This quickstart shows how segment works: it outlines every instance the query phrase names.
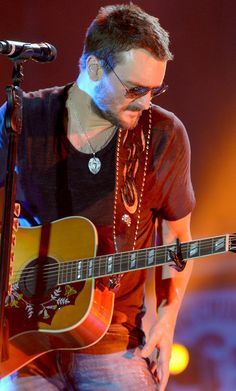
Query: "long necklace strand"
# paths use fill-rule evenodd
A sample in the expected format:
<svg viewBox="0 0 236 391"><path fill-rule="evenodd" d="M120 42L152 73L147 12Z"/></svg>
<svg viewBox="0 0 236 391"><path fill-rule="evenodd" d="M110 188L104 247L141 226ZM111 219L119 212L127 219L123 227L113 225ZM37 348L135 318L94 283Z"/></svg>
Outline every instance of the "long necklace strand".
<svg viewBox="0 0 236 391"><path fill-rule="evenodd" d="M141 187L137 213L137 220L135 229L134 238L132 249L133 250L135 249L137 240L140 221L141 213L141 208L144 190L146 178L148 161L150 143L152 123L152 108L150 103L149 114L149 118L148 131L147 138L145 146L145 153L144 170L142 183ZM118 192L119 188L119 168L120 154L121 134L122 130L120 128L119 130L116 155L116 176L115 193L114 198L113 221L113 240L115 252L119 251L117 243L116 233L117 213Z"/></svg>

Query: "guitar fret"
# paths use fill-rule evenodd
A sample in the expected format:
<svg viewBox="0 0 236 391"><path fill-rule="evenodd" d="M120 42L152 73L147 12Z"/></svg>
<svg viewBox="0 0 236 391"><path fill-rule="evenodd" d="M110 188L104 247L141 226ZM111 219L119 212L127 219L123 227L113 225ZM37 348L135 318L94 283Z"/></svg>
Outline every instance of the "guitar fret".
<svg viewBox="0 0 236 391"><path fill-rule="evenodd" d="M202 256L206 256L213 253L212 243L212 239L208 240L210 239L205 239L201 241L199 255Z"/></svg>
<svg viewBox="0 0 236 391"><path fill-rule="evenodd" d="M99 264L99 276L103 276L106 275L106 258L103 256L101 256L101 258L100 256L98 260Z"/></svg>
<svg viewBox="0 0 236 391"><path fill-rule="evenodd" d="M88 278L87 273L87 261L89 260L85 261L87 260L82 260L82 269L81 267L82 275L82 280L86 280Z"/></svg>
<svg viewBox="0 0 236 391"><path fill-rule="evenodd" d="M89 259L87 262L87 278L92 278L94 274L94 259Z"/></svg>
<svg viewBox="0 0 236 391"><path fill-rule="evenodd" d="M145 260L146 258L146 264L147 266L154 265L155 265L155 251L152 247L151 249L147 249L146 251L146 255Z"/></svg>
<svg viewBox="0 0 236 391"><path fill-rule="evenodd" d="M165 249L161 248L155 248L155 266L161 265L162 264L167 263L167 255L168 257L167 247L163 248Z"/></svg>
<svg viewBox="0 0 236 391"><path fill-rule="evenodd" d="M146 267L146 249L144 249L137 253L137 267L138 269L142 269Z"/></svg>
<svg viewBox="0 0 236 391"><path fill-rule="evenodd" d="M181 243L181 252L183 260L187 260L188 259L188 243L186 244L187 243L183 243L182 245Z"/></svg>
<svg viewBox="0 0 236 391"><path fill-rule="evenodd" d="M59 263L59 269L58 278L58 282L60 285L63 281L62 280L63 272L63 268L64 264L62 262L60 265Z"/></svg>
<svg viewBox="0 0 236 391"><path fill-rule="evenodd" d="M168 263L172 261L171 255L171 251L175 253L177 252L177 250L176 245L168 245L168 247L166 253L166 262Z"/></svg>
<svg viewBox="0 0 236 391"><path fill-rule="evenodd" d="M121 258L122 258L120 254L115 254L114 259L114 273L119 273L121 270Z"/></svg>
<svg viewBox="0 0 236 391"><path fill-rule="evenodd" d="M137 268L137 264L136 253L134 252L135 253L130 253L129 260L129 270L135 269Z"/></svg>
<svg viewBox="0 0 236 391"><path fill-rule="evenodd" d="M120 270L121 272L125 272L129 270L129 257L128 253L123 253L125 254L121 255L120 266Z"/></svg>
<svg viewBox="0 0 236 391"><path fill-rule="evenodd" d="M106 257L106 273L108 274L112 274L114 273L113 268L113 257L114 256L110 255Z"/></svg>
<svg viewBox="0 0 236 391"><path fill-rule="evenodd" d="M169 254L168 249L171 247L167 246L169 247L164 247L163 251L161 253L160 249L158 249L156 250L155 265L159 265L167 263L169 263L171 260L169 256Z"/></svg>
<svg viewBox="0 0 236 391"><path fill-rule="evenodd" d="M73 267L73 263L71 262L69 262L68 265L69 273L70 281L73 281L74 279Z"/></svg>
<svg viewBox="0 0 236 391"><path fill-rule="evenodd" d="M213 238L213 247L214 253L221 253L221 252L226 250L226 240L225 236L221 236L223 237Z"/></svg>
<svg viewBox="0 0 236 391"><path fill-rule="evenodd" d="M193 241L195 242L191 242L186 245L188 245L187 258L194 258L200 255L200 250L199 241Z"/></svg>
<svg viewBox="0 0 236 391"><path fill-rule="evenodd" d="M60 277L59 279L60 283L64 283L67 282L67 269L66 264L62 264L60 270Z"/></svg>
<svg viewBox="0 0 236 391"><path fill-rule="evenodd" d="M73 266L73 262L67 262L67 282L73 281L74 279Z"/></svg>
<svg viewBox="0 0 236 391"><path fill-rule="evenodd" d="M76 261L75 275L76 273L77 280L81 280L82 278L82 261L78 261L77 263Z"/></svg>
<svg viewBox="0 0 236 391"><path fill-rule="evenodd" d="M101 264L100 260L100 256L99 258L94 260L94 274L93 272L94 277L99 277L100 275L100 262Z"/></svg>

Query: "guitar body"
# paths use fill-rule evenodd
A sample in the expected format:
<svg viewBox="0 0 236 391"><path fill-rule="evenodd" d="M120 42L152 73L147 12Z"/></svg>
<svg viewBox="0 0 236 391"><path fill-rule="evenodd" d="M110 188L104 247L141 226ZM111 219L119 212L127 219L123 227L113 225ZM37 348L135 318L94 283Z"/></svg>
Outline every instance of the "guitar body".
<svg viewBox="0 0 236 391"><path fill-rule="evenodd" d="M17 243L15 249L15 256L11 281L12 285L12 292L6 299L5 312L8 323L9 334L8 349L8 358L0 364L0 377L6 376L48 351L60 349L80 349L92 345L102 338L109 326L113 310L114 294L107 289L101 290L96 287L93 278L82 281L73 281L73 276L81 271L79 267L77 271L62 267L74 260L81 259L80 266L83 259L95 256L97 242L96 229L89 220L79 217L62 219L42 227L20 228L17 234ZM65 284L61 283L64 279L71 282ZM71 276L63 275L70 270Z"/></svg>
<svg viewBox="0 0 236 391"><path fill-rule="evenodd" d="M68 217L44 226L29 228L20 228L17 234L13 271L10 281L12 285L12 292L6 297L5 308L5 313L8 325L4 328L9 332L8 349L0 366L0 378L10 374L44 353L54 350L73 349L82 349L98 342L106 332L110 324L113 311L114 299L114 293L107 288L95 284L95 278L111 276L115 274L164 265L174 266L179 272L184 269L185 261L210 255L223 253L227 251L236 251L236 234L229 234L188 242L154 247L96 257L97 236L95 227L89 220L81 217Z"/></svg>

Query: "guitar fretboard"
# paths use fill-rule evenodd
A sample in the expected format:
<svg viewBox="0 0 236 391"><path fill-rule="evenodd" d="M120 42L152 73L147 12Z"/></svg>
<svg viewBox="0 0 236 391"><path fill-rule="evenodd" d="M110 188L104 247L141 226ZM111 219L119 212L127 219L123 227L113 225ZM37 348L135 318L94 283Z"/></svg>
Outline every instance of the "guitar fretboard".
<svg viewBox="0 0 236 391"><path fill-rule="evenodd" d="M170 251L177 252L177 244L172 245L167 245L138 250L112 254L90 258L75 260L60 264L58 280L59 284L69 283L86 280L90 278L96 278L142 269L169 264L169 265L173 264L170 254ZM185 261L201 257L222 253L229 251L230 243L229 245L230 235L223 235L221 236L181 243L181 250L182 256Z"/></svg>

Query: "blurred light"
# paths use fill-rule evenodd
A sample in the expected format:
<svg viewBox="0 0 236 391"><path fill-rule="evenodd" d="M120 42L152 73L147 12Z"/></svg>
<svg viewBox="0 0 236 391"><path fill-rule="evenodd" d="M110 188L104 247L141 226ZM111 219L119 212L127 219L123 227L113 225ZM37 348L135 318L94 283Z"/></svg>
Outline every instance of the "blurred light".
<svg viewBox="0 0 236 391"><path fill-rule="evenodd" d="M170 372L173 376L174 375L178 374L184 371L188 365L189 361L189 354L187 349L185 346L178 344L173 344L171 357L170 364Z"/></svg>

